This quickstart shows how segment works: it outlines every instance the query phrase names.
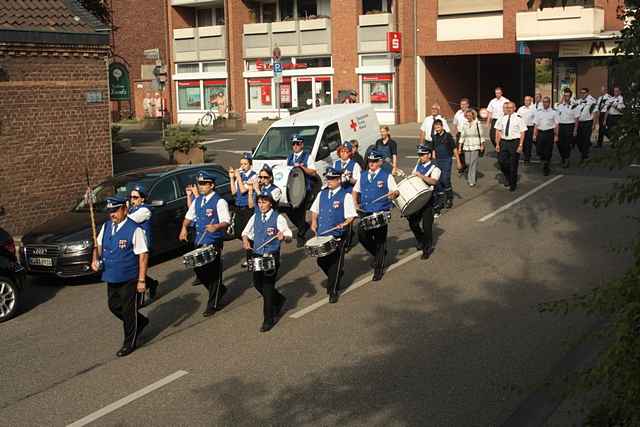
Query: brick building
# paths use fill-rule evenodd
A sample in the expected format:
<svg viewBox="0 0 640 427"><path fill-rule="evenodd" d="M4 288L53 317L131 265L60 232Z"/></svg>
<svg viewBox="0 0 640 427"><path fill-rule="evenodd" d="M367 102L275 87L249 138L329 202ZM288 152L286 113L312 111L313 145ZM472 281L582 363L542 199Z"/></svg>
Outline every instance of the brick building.
<svg viewBox="0 0 640 427"><path fill-rule="evenodd" d="M356 90L359 101L373 103L382 124L420 121L431 102L440 102L445 115L451 116L459 99L464 96L471 98L472 105L485 106L492 97L495 85L504 85L506 96L521 102L523 96L539 91L556 99L562 88L587 86L596 93L602 83L611 83L614 77L602 57L611 55L612 41L623 24L617 19L617 8L623 4L623 0L568 0L565 7L527 9L527 0L206 0L167 0L170 69L171 113L173 121L195 123L209 107L223 103L225 108L239 112L250 123L265 117L285 116L294 111L340 101L343 91ZM281 50L284 71L281 84L274 82L270 59L275 46ZM393 32L401 33L402 49L400 54L390 53L387 38Z"/></svg>
<svg viewBox="0 0 640 427"><path fill-rule="evenodd" d="M55 215L68 211L74 201L81 197L86 186L85 166L88 166L93 183L112 174L107 72L107 61L109 37L102 24L74 0L0 0L0 207L5 213L0 219L0 226L17 235Z"/></svg>

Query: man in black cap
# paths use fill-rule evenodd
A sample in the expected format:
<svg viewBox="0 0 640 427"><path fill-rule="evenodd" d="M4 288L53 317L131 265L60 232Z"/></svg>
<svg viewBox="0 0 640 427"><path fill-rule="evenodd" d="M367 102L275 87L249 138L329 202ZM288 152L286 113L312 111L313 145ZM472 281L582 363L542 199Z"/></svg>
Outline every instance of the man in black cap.
<svg viewBox="0 0 640 427"><path fill-rule="evenodd" d="M107 283L109 310L123 322L124 340L121 349L115 354L119 357L126 356L135 350L138 337L149 322L147 318L138 312L143 294L146 288L145 279L147 270L148 252L144 231L133 221L128 219L126 201L123 197L111 197L107 199L106 209L111 219L102 226L96 240L98 245L93 249L92 270L98 272L103 266L102 280Z"/></svg>
<svg viewBox="0 0 640 427"><path fill-rule="evenodd" d="M180 240L187 241L189 225L195 220L196 226L196 247L213 246L216 252L213 261L194 269L195 273L202 283L206 285L209 292L209 296L206 310L202 313L204 317L209 317L222 308L220 302L227 290L222 281L223 266L222 261L223 239L230 222L230 216L227 202L215 192L215 175L205 171L200 171L197 177L199 195L191 204L185 216L179 238Z"/></svg>
<svg viewBox="0 0 640 427"><path fill-rule="evenodd" d="M345 250L352 224L357 215L352 195L341 187L342 172L329 166L326 171L327 187L319 192L311 207L311 228L316 236L331 236L338 241L336 250L327 256L317 258L317 264L328 277L327 290L330 303L336 303L338 299L338 294L340 287L340 280L343 273L344 257Z"/></svg>

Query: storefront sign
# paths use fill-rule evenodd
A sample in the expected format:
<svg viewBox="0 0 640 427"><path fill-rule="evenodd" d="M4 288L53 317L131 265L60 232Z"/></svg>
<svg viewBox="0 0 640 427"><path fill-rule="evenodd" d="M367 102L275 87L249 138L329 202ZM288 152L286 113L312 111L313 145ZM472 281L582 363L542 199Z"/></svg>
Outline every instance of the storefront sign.
<svg viewBox="0 0 640 427"><path fill-rule="evenodd" d="M306 69L308 68L308 64L304 63L281 63L282 70ZM269 71L273 70L273 65L270 63L266 63L258 59L256 61L256 71Z"/></svg>
<svg viewBox="0 0 640 427"><path fill-rule="evenodd" d="M614 55L613 51L617 46L618 42L615 40L609 39L607 40L598 40L584 41L564 42L559 44L559 48L558 57L593 57L612 56Z"/></svg>
<svg viewBox="0 0 640 427"><path fill-rule="evenodd" d="M394 53L400 53L402 49L402 41L400 32L387 32L387 51Z"/></svg>
<svg viewBox="0 0 640 427"><path fill-rule="evenodd" d="M114 62L109 65L109 86L110 92L109 94L110 100L130 100L130 83L128 70L124 64Z"/></svg>
<svg viewBox="0 0 640 427"><path fill-rule="evenodd" d="M371 74L367 75L363 75L363 81L392 81L392 75L390 74Z"/></svg>
<svg viewBox="0 0 640 427"><path fill-rule="evenodd" d="M226 81L223 79L219 79L217 80L204 80L204 86L217 86L226 85Z"/></svg>
<svg viewBox="0 0 640 427"><path fill-rule="evenodd" d="M253 79L248 79L248 83L254 85L270 85L271 83L271 79L269 78L251 78Z"/></svg>
<svg viewBox="0 0 640 427"><path fill-rule="evenodd" d="M280 86L280 100L281 104L284 104L291 103L291 86L289 85L284 85Z"/></svg>
<svg viewBox="0 0 640 427"><path fill-rule="evenodd" d="M200 82L196 80L197 81L178 81L178 87L198 87L200 86Z"/></svg>

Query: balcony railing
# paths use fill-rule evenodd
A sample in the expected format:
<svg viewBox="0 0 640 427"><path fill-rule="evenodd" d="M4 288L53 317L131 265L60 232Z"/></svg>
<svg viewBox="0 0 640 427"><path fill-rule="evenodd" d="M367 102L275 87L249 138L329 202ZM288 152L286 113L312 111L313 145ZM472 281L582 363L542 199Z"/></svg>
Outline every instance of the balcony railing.
<svg viewBox="0 0 640 427"><path fill-rule="evenodd" d="M387 32L394 31L393 15L389 13L382 13L378 14L359 15L358 38L358 50L360 53L375 52L383 52L387 51Z"/></svg>
<svg viewBox="0 0 640 427"><path fill-rule="evenodd" d="M316 55L331 54L331 21L327 18L319 18L317 19L248 24L244 24L244 58L263 58L271 56L273 47L277 45L280 49L283 56Z"/></svg>
<svg viewBox="0 0 640 427"><path fill-rule="evenodd" d="M194 28L190 28L174 29L173 39L174 47L174 58L175 62L226 59L225 36L225 26L220 25L218 26L213 26Z"/></svg>
<svg viewBox="0 0 640 427"><path fill-rule="evenodd" d="M596 7L572 6L566 7L551 7L534 11L518 12L516 18L516 36L518 41L537 40L568 39L590 38L604 31L604 10Z"/></svg>

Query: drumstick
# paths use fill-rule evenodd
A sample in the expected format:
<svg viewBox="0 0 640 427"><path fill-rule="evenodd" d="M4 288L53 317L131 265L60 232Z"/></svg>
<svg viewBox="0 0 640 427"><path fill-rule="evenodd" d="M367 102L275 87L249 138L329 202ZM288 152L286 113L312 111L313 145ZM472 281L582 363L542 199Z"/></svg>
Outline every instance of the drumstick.
<svg viewBox="0 0 640 427"><path fill-rule="evenodd" d="M97 247L96 226L94 210L93 205L93 195L92 191L89 191L88 196L88 201L90 212L90 217L92 229L92 235L93 243L94 247ZM88 169L85 165L85 173L87 182L87 186L89 190L91 190Z"/></svg>
<svg viewBox="0 0 640 427"><path fill-rule="evenodd" d="M385 194L381 196L372 201L371 203L374 203L386 197L388 197L388 194Z"/></svg>
<svg viewBox="0 0 640 427"><path fill-rule="evenodd" d="M277 234L270 239L261 245L261 246L254 250L254 252L258 251L259 250L265 246L270 243L278 237Z"/></svg>
<svg viewBox="0 0 640 427"><path fill-rule="evenodd" d="M206 226L205 225L205 230L203 234L201 235L200 239L196 242L196 246L199 246L203 239L205 235L209 232L206 228ZM213 221L213 217L208 224L206 225L210 225Z"/></svg>
<svg viewBox="0 0 640 427"><path fill-rule="evenodd" d="M337 227L334 227L330 229L318 234L319 236L324 234L329 233L336 230L340 228L341 227L335 226Z"/></svg>

